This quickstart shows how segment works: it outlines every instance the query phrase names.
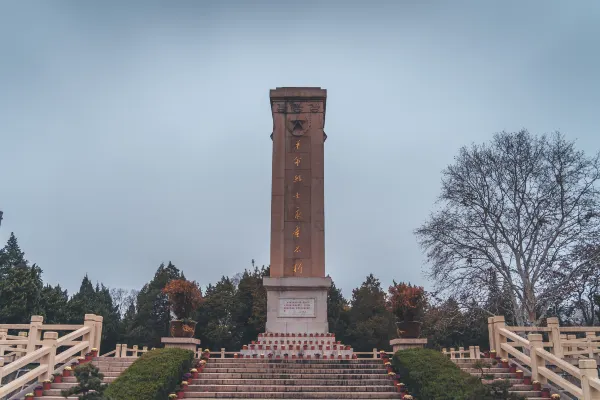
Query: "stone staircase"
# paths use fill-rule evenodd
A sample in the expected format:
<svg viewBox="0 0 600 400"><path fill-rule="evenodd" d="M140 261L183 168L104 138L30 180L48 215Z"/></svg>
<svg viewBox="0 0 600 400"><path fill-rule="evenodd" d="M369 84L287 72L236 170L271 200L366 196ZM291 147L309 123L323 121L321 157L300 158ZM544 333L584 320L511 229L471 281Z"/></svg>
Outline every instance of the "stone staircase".
<svg viewBox="0 0 600 400"><path fill-rule="evenodd" d="M106 383L110 383L116 379L121 373L133 363L136 359L105 357L97 357L92 360L92 363L99 368L100 372L104 375L103 382ZM61 390L67 389L77 385L76 377L72 376L70 377L63 377L63 383L52 383L51 389L44 391L43 400L53 400L66 399L61 394ZM67 398L68 399L78 399L78 396L74 395Z"/></svg>
<svg viewBox="0 0 600 400"><path fill-rule="evenodd" d="M312 359L295 360L248 358L210 359L198 379L194 379L185 393L185 398L220 399L234 398L243 399L400 399L392 380L388 378L386 369L381 360L365 359L334 360Z"/></svg>
<svg viewBox="0 0 600 400"><path fill-rule="evenodd" d="M482 369L484 377L487 375L493 375L493 379L484 379L481 381L485 384L490 384L495 379L508 379L512 386L509 390L510 393L514 393L518 398L530 400L543 400L541 391L535 391L532 385L528 385L524 383L524 379L518 379L516 373L511 373L508 368L502 368L500 364L493 365L491 359L481 359L477 360L471 359L452 359L457 365L462 370L474 376L480 377L482 373L481 369L474 368L475 361L481 361L487 365L487 367Z"/></svg>

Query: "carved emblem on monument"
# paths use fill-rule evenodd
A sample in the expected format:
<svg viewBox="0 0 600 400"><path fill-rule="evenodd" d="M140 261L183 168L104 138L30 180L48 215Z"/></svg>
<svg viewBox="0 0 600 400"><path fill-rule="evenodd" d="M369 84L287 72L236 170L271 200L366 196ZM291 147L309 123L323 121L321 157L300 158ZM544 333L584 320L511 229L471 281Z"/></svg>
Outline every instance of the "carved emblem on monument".
<svg viewBox="0 0 600 400"><path fill-rule="evenodd" d="M299 118L293 118L295 119L291 119L288 123L288 129L291 134L295 136L302 136L307 133L307 132L310 127L310 123L308 120Z"/></svg>

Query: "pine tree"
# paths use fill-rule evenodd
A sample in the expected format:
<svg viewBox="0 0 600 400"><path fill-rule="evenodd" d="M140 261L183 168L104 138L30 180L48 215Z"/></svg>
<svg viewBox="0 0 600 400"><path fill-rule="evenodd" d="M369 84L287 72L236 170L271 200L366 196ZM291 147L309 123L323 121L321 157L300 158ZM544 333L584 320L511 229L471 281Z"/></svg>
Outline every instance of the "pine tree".
<svg viewBox="0 0 600 400"><path fill-rule="evenodd" d="M17 239L12 232L6 246L0 252L0 320L4 323L26 323L30 321L30 317L41 312L40 294L43 286L41 276L43 271L36 265L28 266L28 262L25 258L25 253L20 249Z"/></svg>
<svg viewBox="0 0 600 400"><path fill-rule="evenodd" d="M236 287L230 278L223 276L219 282L215 285L209 284L205 292L204 301L198 311L196 319L198 322L196 334L208 348L241 348L239 331L237 332L233 318L236 305L235 301Z"/></svg>
<svg viewBox="0 0 600 400"><path fill-rule="evenodd" d="M100 373L98 368L91 363L85 363L85 364L77 366L74 371L75 376L79 384L71 388L61 391L61 393L65 398L76 394L80 400L105 400L104 392L108 384L102 384L103 374Z"/></svg>
<svg viewBox="0 0 600 400"><path fill-rule="evenodd" d="M328 317L329 331L334 334L338 340L343 341L346 339L346 332L348 328L348 309L349 311L348 301L344 298L340 289L336 287L335 283L333 281L328 293L327 303Z"/></svg>
<svg viewBox="0 0 600 400"><path fill-rule="evenodd" d="M160 344L160 338L168 335L169 331L169 323L171 319L170 313L170 309L167 297L161 292L169 281L176 279L185 279L184 275L170 261L167 266L161 264L157 270L153 279L147 284L142 289L138 294L136 303L137 313L133 322L131 330L127 334L134 342L151 347L158 347Z"/></svg>
<svg viewBox="0 0 600 400"><path fill-rule="evenodd" d="M67 290L63 291L60 285L53 287L47 284L42 290L41 295L41 299L40 301L45 323L54 324L62 324L67 322L69 317L68 300L69 300Z"/></svg>
<svg viewBox="0 0 600 400"><path fill-rule="evenodd" d="M379 281L371 273L358 289L354 289L349 312L349 322L348 335L350 343L357 349L362 351L369 350L373 348L389 348L389 338L395 336L394 318L391 312L386 308L386 294L382 289Z"/></svg>

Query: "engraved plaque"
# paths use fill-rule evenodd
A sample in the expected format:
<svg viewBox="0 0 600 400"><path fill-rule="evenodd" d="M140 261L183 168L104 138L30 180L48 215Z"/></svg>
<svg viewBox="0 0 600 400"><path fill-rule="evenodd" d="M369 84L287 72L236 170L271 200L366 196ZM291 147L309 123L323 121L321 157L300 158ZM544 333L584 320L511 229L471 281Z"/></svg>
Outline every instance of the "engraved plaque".
<svg viewBox="0 0 600 400"><path fill-rule="evenodd" d="M282 297L279 301L279 317L315 317L315 299L305 299L307 298L299 299L288 298L284 299Z"/></svg>

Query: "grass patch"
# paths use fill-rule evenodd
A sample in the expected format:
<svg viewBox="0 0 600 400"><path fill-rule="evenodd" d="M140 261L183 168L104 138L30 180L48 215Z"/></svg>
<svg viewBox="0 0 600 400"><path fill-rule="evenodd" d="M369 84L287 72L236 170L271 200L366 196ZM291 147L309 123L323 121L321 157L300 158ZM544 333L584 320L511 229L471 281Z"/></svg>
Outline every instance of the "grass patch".
<svg viewBox="0 0 600 400"><path fill-rule="evenodd" d="M168 396L181 381L182 375L191 369L194 356L193 352L175 348L167 349L156 349L148 352L138 359L117 378L114 382L110 384L105 392L105 396L112 400L165 400Z"/></svg>

